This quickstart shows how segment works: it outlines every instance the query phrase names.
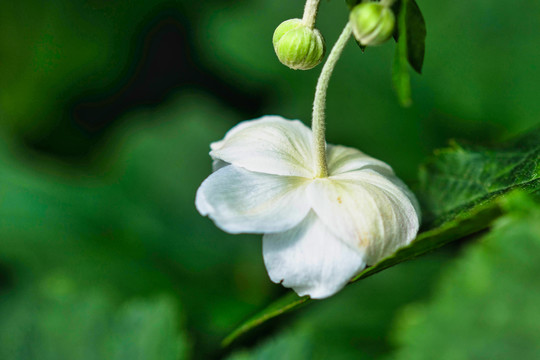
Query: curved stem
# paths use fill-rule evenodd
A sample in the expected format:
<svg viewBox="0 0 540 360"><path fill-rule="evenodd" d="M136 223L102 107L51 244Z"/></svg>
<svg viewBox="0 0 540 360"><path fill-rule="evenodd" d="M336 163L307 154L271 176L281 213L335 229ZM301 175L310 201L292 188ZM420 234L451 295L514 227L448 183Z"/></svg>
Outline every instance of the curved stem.
<svg viewBox="0 0 540 360"><path fill-rule="evenodd" d="M395 0L381 0L380 3L382 5L387 7L391 7L394 4Z"/></svg>
<svg viewBox="0 0 540 360"><path fill-rule="evenodd" d="M315 176L320 178L328 176L328 171L326 157L325 124L325 117L326 95L331 76L337 62L345 46L351 35L352 30L348 22L331 51L322 70L317 83L313 107L312 120L313 142L313 147L316 173Z"/></svg>
<svg viewBox="0 0 540 360"><path fill-rule="evenodd" d="M303 15L302 22L311 29L313 29L315 25L316 18L318 11L320 0L307 0L305 6Z"/></svg>

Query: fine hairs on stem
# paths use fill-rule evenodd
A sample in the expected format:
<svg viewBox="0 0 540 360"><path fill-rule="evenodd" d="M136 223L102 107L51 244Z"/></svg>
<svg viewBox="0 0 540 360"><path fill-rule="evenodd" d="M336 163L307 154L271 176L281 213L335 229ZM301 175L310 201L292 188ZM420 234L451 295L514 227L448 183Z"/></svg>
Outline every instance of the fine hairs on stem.
<svg viewBox="0 0 540 360"><path fill-rule="evenodd" d="M330 78L337 62L341 55L344 48L352 33L351 27L348 22L331 51L324 65L318 80L316 88L313 106L312 121L313 143L315 166L316 172L315 177L321 178L328 177L328 171L326 157L325 124L325 118L326 96Z"/></svg>
<svg viewBox="0 0 540 360"><path fill-rule="evenodd" d="M303 15L302 22L311 29L313 29L315 25L317 15L320 2L320 0L307 0L305 6Z"/></svg>

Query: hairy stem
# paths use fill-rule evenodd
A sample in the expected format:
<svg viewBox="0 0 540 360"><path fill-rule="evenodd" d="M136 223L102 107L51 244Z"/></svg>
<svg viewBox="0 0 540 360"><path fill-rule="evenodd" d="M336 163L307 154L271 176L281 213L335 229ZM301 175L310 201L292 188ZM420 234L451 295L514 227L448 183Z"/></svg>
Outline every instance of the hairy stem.
<svg viewBox="0 0 540 360"><path fill-rule="evenodd" d="M311 29L313 29L314 28L318 11L320 0L307 0L305 6L303 15L302 22Z"/></svg>
<svg viewBox="0 0 540 360"><path fill-rule="evenodd" d="M345 46L351 35L351 28L348 22L331 51L323 67L317 83L313 106L312 120L313 142L315 165L316 172L315 176L320 178L328 176L328 171L326 157L325 124L325 118L326 96L329 83L331 76L336 64L340 57Z"/></svg>

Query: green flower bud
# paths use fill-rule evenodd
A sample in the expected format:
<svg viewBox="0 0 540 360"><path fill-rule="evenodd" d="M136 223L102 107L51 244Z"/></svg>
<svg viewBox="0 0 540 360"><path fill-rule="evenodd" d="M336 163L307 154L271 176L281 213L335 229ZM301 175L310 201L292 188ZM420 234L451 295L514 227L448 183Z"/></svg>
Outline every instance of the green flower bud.
<svg viewBox="0 0 540 360"><path fill-rule="evenodd" d="M276 29L273 36L273 43L275 52L281 63L292 69L308 70L318 65L323 59L325 52L325 42L323 37L317 29L312 29L302 23L302 19L290 19L281 23Z"/></svg>
<svg viewBox="0 0 540 360"><path fill-rule="evenodd" d="M391 9L388 7L375 2L359 3L350 13L350 22L355 37L361 45L378 45L383 43L390 38L393 33L395 22L395 17Z"/></svg>

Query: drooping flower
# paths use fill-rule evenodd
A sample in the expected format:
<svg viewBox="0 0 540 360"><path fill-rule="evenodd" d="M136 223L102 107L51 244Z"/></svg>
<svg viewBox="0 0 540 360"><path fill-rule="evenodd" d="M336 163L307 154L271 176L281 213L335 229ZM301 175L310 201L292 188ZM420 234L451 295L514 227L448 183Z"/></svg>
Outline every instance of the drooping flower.
<svg viewBox="0 0 540 360"><path fill-rule="evenodd" d="M390 166L353 148L336 145L327 145L328 178L315 178L311 130L298 120L287 120L278 116L266 116L259 119L242 122L230 130L223 140L211 144L211 156L214 161L214 171L199 187L196 197L196 207L201 214L210 217L220 229L230 233L262 233L264 262L271 280L293 289L301 296L308 295L313 298L324 298L334 294L346 285L348 281L368 265L372 265L413 240L419 228L419 210L415 197L394 174Z"/></svg>

